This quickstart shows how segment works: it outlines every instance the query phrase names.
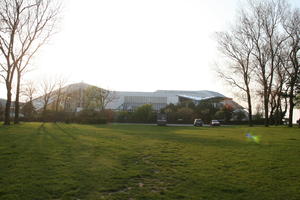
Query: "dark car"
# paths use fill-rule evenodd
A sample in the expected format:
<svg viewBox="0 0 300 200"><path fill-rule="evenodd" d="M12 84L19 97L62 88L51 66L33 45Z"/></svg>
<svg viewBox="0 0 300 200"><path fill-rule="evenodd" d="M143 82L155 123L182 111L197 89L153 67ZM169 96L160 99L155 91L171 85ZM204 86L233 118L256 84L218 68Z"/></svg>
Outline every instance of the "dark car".
<svg viewBox="0 0 300 200"><path fill-rule="evenodd" d="M220 126L221 125L219 121L217 120L212 120L211 122L211 126Z"/></svg>
<svg viewBox="0 0 300 200"><path fill-rule="evenodd" d="M194 126L203 126L203 121L200 119L195 119L194 122Z"/></svg>

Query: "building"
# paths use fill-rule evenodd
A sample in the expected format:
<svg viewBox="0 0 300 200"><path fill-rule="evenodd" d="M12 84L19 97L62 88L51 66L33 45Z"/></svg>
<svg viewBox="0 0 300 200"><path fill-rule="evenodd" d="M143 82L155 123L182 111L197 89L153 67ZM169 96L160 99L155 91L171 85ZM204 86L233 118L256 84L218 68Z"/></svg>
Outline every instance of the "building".
<svg viewBox="0 0 300 200"><path fill-rule="evenodd" d="M150 104L154 110L158 111L166 106L171 103L175 104L187 102L192 102L197 105L199 103L204 100L217 99L215 106L220 107L225 104L230 105L235 109L243 109L243 107L239 105L230 98L226 97L219 93L211 91L204 90L198 91L192 91L170 90L158 90L154 92L123 92L117 91L114 93L115 97L114 100L107 105L107 109L120 110L126 110L130 111L135 109L140 106L146 104Z"/></svg>
<svg viewBox="0 0 300 200"><path fill-rule="evenodd" d="M236 110L243 110L243 107L238 104L231 99L219 93L207 90L195 91L169 90L158 90L153 92L134 92L118 91L110 92L110 96L106 106L104 107L107 109L132 111L139 107L143 105L148 104L152 105L153 110L157 111L157 112L166 107L169 103L175 104L187 102L192 102L196 104L204 100L215 99L217 100L215 104L216 107L220 107L225 104L230 105ZM87 88L93 86L85 83L76 83L65 87L62 90L63 96L60 103L60 108L70 111L77 112L83 109L86 103L86 99L84 94ZM43 108L43 98L39 97L33 101L34 107L38 110ZM54 90L53 95L48 104L48 109L53 108L56 101L55 95L56 93Z"/></svg>

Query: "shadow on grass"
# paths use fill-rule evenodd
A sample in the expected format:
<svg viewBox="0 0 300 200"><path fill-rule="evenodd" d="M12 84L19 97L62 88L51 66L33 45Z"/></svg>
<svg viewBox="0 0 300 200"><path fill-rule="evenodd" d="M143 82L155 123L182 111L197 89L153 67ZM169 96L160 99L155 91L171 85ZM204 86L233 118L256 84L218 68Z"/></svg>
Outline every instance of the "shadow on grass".
<svg viewBox="0 0 300 200"><path fill-rule="evenodd" d="M55 127L57 127L57 129L58 129L66 135L71 138L75 140L78 139L69 131L67 131L67 129L62 127L60 124L56 123L54 123Z"/></svg>
<svg viewBox="0 0 300 200"><path fill-rule="evenodd" d="M137 125L133 126L125 125L119 126L108 126L112 130L120 133L126 135L141 137L147 139L151 139L165 141L169 141L179 143L192 144L197 145L195 144L203 145L221 147L234 147L232 148L240 147L244 147L247 143L238 140L234 140L230 138L223 137L219 138L215 138L205 135L198 134L200 135L193 135L176 133L174 132L181 131L187 131L196 130L192 127L165 127L149 126ZM198 129L199 132L203 131L214 130L209 127L205 128ZM100 128L100 126L95 125L91 125L91 126Z"/></svg>

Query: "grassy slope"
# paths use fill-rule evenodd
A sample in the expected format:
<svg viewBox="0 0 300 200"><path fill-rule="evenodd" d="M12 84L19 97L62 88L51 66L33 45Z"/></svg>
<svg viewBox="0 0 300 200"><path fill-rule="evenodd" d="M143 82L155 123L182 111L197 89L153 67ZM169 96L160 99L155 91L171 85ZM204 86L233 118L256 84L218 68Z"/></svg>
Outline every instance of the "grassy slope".
<svg viewBox="0 0 300 200"><path fill-rule="evenodd" d="M177 127L163 127L136 125L102 125L104 126L28 123L23 125L8 127L0 127L0 199L22 199L26 200L65 199L187 199L226 199L230 200L237 199L300 199L300 129L296 128L231 127L211 128ZM245 133L250 132L262 137L261 145L249 142L245 139Z"/></svg>

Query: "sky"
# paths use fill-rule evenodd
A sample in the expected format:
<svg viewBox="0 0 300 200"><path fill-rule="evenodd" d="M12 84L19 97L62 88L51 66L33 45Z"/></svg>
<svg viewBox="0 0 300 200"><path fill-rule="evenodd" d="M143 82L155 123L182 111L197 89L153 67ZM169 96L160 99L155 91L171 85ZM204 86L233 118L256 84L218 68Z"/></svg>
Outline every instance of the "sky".
<svg viewBox="0 0 300 200"><path fill-rule="evenodd" d="M125 0L64 0L64 8L62 14L62 19L57 32L36 56L32 64L32 71L26 75L24 81L31 80L40 81L46 77L63 76L71 83L82 82L117 91L154 91L159 89L178 90L212 90L228 96L232 96L230 89L219 80L215 72L215 62L219 59L214 38L214 32L226 30L233 21L238 7L242 4L240 0ZM1 89L0 96L5 98L5 91ZM293 0L296 5L297 0Z"/></svg>
<svg viewBox="0 0 300 200"><path fill-rule="evenodd" d="M28 79L38 79L48 76L55 76L61 74L66 77L70 83L82 81L91 84L118 91L154 91L159 89L182 90L210 90L222 92L216 80L213 68L214 63L215 47L213 35L215 31L223 30L232 19L237 2L233 0L226 1L212 0L131 0L127 1L121 0L111 0L107 1L95 0L69 0L65 2L62 22L59 27L59 31L37 56L34 63L34 70L28 75Z"/></svg>

